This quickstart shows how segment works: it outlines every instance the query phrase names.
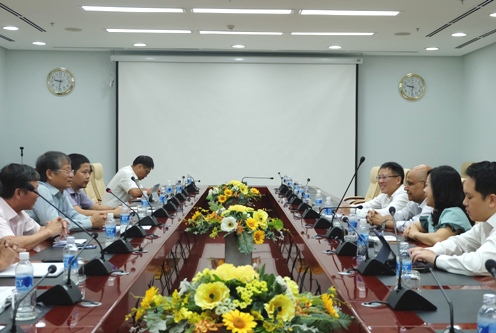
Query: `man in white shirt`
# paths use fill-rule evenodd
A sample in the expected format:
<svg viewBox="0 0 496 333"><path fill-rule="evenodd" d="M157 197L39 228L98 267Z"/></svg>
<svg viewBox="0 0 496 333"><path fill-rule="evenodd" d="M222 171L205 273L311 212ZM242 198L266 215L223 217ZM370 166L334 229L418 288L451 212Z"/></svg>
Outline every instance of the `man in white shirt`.
<svg viewBox="0 0 496 333"><path fill-rule="evenodd" d="M403 231L409 225L419 220L420 216L432 214L433 208L426 205L426 197L424 192L424 188L427 178L427 174L431 167L427 165L423 164L413 167L408 173L404 188L408 196L409 201L403 209L397 210L395 214L396 224L398 231ZM385 228L386 227L392 229L394 225L391 214L383 215L372 209L368 214L367 219L369 223Z"/></svg>
<svg viewBox="0 0 496 333"><path fill-rule="evenodd" d="M496 162L485 161L472 164L466 171L467 177L463 185L465 195L464 204L471 220L483 222L477 223L468 231L462 234L450 237L446 240L439 242L432 247L426 248L417 247L410 250L413 261L423 261L434 264L437 268L453 273L465 275L491 275L485 268L486 260L496 258Z"/></svg>
<svg viewBox="0 0 496 333"><path fill-rule="evenodd" d="M395 162L387 162L382 164L379 170L377 178L381 193L380 195L362 204L363 208L356 210L356 213L359 218L365 218L370 211L375 211L384 216L389 214L389 208L394 207L398 210L402 209L407 205L408 197L403 185L404 179L404 170L402 166Z"/></svg>
<svg viewBox="0 0 496 333"><path fill-rule="evenodd" d="M121 202L113 196L116 196L125 202L134 198L138 198L142 196L142 194L137 184L147 176L155 166L152 157L141 155L134 160L132 165L121 168L112 179L109 183L108 187L114 195L110 193L105 193L102 199L102 205L113 207L117 207L121 205ZM142 188L142 191L146 191L149 196L151 193L152 188Z"/></svg>

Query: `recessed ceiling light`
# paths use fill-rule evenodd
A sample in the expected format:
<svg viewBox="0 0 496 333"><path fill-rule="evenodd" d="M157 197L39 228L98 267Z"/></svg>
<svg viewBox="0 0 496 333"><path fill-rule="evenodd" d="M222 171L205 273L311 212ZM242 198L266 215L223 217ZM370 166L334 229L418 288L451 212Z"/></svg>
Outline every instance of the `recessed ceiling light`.
<svg viewBox="0 0 496 333"><path fill-rule="evenodd" d="M462 37L466 36L466 33L458 32L460 33L453 33L452 36L455 37Z"/></svg>
<svg viewBox="0 0 496 333"><path fill-rule="evenodd" d="M313 36L370 36L375 34L372 32L292 32L291 35Z"/></svg>
<svg viewBox="0 0 496 333"><path fill-rule="evenodd" d="M345 16L397 16L399 13L399 11L364 11L342 10L301 10L300 13L302 15L322 15Z"/></svg>
<svg viewBox="0 0 496 333"><path fill-rule="evenodd" d="M14 26L7 26L3 27L4 30L8 30L13 31L19 30L19 28Z"/></svg>
<svg viewBox="0 0 496 333"><path fill-rule="evenodd" d="M437 47L428 47L424 50L431 51L436 51L440 49Z"/></svg>
<svg viewBox="0 0 496 333"><path fill-rule="evenodd" d="M333 45L328 47L330 48L328 49L337 49L335 50L340 49L342 48L342 47L338 45Z"/></svg>
<svg viewBox="0 0 496 333"><path fill-rule="evenodd" d="M199 31L200 34L216 34L235 35L283 35L283 33L281 32L256 32L238 31Z"/></svg>
<svg viewBox="0 0 496 333"><path fill-rule="evenodd" d="M192 11L194 13L198 13L221 14L262 14L283 15L287 15L292 13L292 10L288 9L225 9L203 8L193 8Z"/></svg>
<svg viewBox="0 0 496 333"><path fill-rule="evenodd" d="M144 43L134 43L133 46L138 47L144 47L147 45Z"/></svg>
<svg viewBox="0 0 496 333"><path fill-rule="evenodd" d="M47 44L44 42L36 41L38 42L34 42L31 44L41 46L43 46Z"/></svg>
<svg viewBox="0 0 496 333"><path fill-rule="evenodd" d="M238 61L242 61L245 59L241 58L236 58L233 60Z"/></svg>
<svg viewBox="0 0 496 333"><path fill-rule="evenodd" d="M232 48L239 48L237 49L245 48L245 46L243 45L238 44L236 45L232 45Z"/></svg>
<svg viewBox="0 0 496 333"><path fill-rule="evenodd" d="M489 15L492 17L496 17L496 13L493 13Z"/></svg>
<svg viewBox="0 0 496 333"><path fill-rule="evenodd" d="M151 8L129 7L115 7L93 6L81 6L86 11L112 12L123 12L146 13L182 13L185 11L180 8Z"/></svg>
<svg viewBox="0 0 496 333"><path fill-rule="evenodd" d="M184 34L191 33L191 30L161 30L141 29L111 29L110 28L106 29L107 32L122 33L153 33L172 34Z"/></svg>

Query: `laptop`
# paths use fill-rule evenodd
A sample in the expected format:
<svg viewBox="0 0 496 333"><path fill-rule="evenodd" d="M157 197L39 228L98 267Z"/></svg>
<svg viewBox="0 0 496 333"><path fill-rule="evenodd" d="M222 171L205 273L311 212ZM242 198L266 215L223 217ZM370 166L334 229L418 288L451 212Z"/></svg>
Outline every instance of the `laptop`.
<svg viewBox="0 0 496 333"><path fill-rule="evenodd" d="M154 185L152 190L151 193L148 193L149 197L149 201L152 202L158 201L159 199L157 192L160 186L160 183Z"/></svg>

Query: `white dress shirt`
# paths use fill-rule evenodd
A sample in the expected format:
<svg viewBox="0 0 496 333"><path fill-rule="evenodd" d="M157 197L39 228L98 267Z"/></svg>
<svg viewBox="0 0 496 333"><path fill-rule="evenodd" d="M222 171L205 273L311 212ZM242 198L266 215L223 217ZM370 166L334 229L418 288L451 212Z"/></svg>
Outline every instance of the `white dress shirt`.
<svg viewBox="0 0 496 333"><path fill-rule="evenodd" d="M402 209L396 212L394 216L396 220L396 226L398 231L402 232L409 225L419 221L420 216L427 216L432 214L433 208L426 205L426 198L421 204L419 204L413 201L409 201L406 206Z"/></svg>
<svg viewBox="0 0 496 333"><path fill-rule="evenodd" d="M31 235L37 233L41 228L39 224L31 218L28 214L23 211L21 211L19 215L3 198L0 198L0 238L8 236L20 236Z"/></svg>
<svg viewBox="0 0 496 333"><path fill-rule="evenodd" d="M121 202L113 196L115 195L123 201L126 202L133 197L128 193L132 188L139 188L136 184L132 179L133 176L141 187L140 183L137 176L131 166L127 166L122 168L121 168L111 180L107 187L111 190L114 195L111 194L106 192L102 199L102 205L109 206L114 208L120 206Z"/></svg>
<svg viewBox="0 0 496 333"><path fill-rule="evenodd" d="M403 184L390 196L383 193L361 205L364 207L361 209L357 209L356 213L359 218L365 218L368 211L373 209L383 216L389 215L389 207L395 207L397 211L403 209L407 205L408 201L408 196L405 190Z"/></svg>

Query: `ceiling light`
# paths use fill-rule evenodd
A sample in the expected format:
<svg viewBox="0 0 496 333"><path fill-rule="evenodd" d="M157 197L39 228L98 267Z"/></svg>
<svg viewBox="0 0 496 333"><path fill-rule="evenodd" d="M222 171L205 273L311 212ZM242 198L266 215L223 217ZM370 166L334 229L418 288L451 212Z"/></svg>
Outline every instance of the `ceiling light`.
<svg viewBox="0 0 496 333"><path fill-rule="evenodd" d="M489 15L492 17L496 17L496 13L493 13Z"/></svg>
<svg viewBox="0 0 496 333"><path fill-rule="evenodd" d="M330 48L328 49L333 49L338 50L336 49L341 49L342 47L338 45L333 45L328 47Z"/></svg>
<svg viewBox="0 0 496 333"><path fill-rule="evenodd" d="M458 33L453 33L452 36L455 37L462 37L466 36L466 33L461 33L462 32Z"/></svg>
<svg viewBox="0 0 496 333"><path fill-rule="evenodd" d="M40 42L39 41L31 43L34 45L43 46L47 44L44 42Z"/></svg>
<svg viewBox="0 0 496 333"><path fill-rule="evenodd" d="M245 59L241 58L236 58L233 60L238 61L242 61Z"/></svg>
<svg viewBox="0 0 496 333"><path fill-rule="evenodd" d="M220 14L265 14L280 15L284 15L291 14L293 10L287 9L225 9L203 8L193 8L192 11L194 13Z"/></svg>
<svg viewBox="0 0 496 333"><path fill-rule="evenodd" d="M121 12L144 13L182 13L185 11L180 8L151 8L129 7L114 7L92 6L81 6L86 11L112 12Z"/></svg>
<svg viewBox="0 0 496 333"><path fill-rule="evenodd" d="M232 35L283 35L283 33L281 32L250 32L244 31L246 32L240 31L199 31L200 34L213 34Z"/></svg>
<svg viewBox="0 0 496 333"><path fill-rule="evenodd" d="M292 32L291 35L313 36L370 36L375 34L372 32Z"/></svg>
<svg viewBox="0 0 496 333"><path fill-rule="evenodd" d="M232 48L239 48L237 49L245 48L245 46L243 45L238 44L236 45L232 45Z"/></svg>
<svg viewBox="0 0 496 333"><path fill-rule="evenodd" d="M399 13L399 11L364 11L342 10L301 10L300 13L302 15L322 15L345 16L397 16Z"/></svg>
<svg viewBox="0 0 496 333"><path fill-rule="evenodd" d="M13 31L19 30L19 28L14 26L7 26L3 27L4 30L8 30Z"/></svg>
<svg viewBox="0 0 496 333"><path fill-rule="evenodd" d="M134 43L133 46L138 47L143 47L148 46L144 43Z"/></svg>
<svg viewBox="0 0 496 333"><path fill-rule="evenodd" d="M437 47L428 47L424 50L431 51L436 51L440 49Z"/></svg>
<svg viewBox="0 0 496 333"><path fill-rule="evenodd" d="M191 33L191 30L161 30L141 29L106 29L107 32L124 33L152 33L173 34L184 34Z"/></svg>

